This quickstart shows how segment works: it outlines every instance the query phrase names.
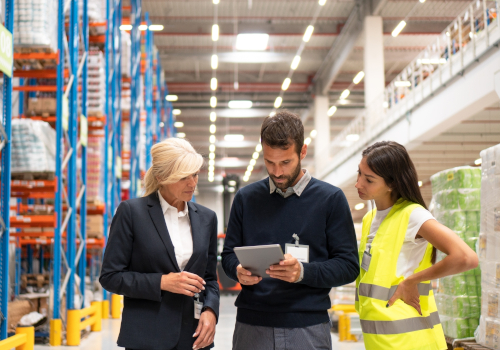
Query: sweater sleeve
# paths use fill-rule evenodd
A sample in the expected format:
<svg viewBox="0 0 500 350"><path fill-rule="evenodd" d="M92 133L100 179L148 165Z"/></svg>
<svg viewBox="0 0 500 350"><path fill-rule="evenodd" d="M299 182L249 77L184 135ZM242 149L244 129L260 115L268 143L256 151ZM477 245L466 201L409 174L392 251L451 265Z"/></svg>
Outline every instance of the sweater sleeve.
<svg viewBox="0 0 500 350"><path fill-rule="evenodd" d="M318 288L331 288L347 284L353 282L359 274L359 267L356 236L350 209L345 196L340 189L334 194L333 194L326 226L327 246L329 259L323 262L318 262L304 263L304 279L298 283Z"/></svg>
<svg viewBox="0 0 500 350"><path fill-rule="evenodd" d="M239 264L239 261L235 254L233 248L243 246L242 233L243 233L242 222L242 204L240 191L235 196L232 206L225 239L223 251L221 255L222 259L222 266L227 276L233 280L238 281L236 269Z"/></svg>

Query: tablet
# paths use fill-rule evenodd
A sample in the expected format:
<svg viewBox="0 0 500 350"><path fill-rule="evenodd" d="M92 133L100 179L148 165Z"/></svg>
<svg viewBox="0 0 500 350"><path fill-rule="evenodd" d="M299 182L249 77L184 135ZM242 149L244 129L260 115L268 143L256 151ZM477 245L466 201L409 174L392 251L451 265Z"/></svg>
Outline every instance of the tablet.
<svg viewBox="0 0 500 350"><path fill-rule="evenodd" d="M270 276L265 272L272 265L274 265L285 259L281 246L278 244L273 244L271 245L248 246L244 247L235 247L234 251L242 267L250 271L254 275L264 278L269 278Z"/></svg>

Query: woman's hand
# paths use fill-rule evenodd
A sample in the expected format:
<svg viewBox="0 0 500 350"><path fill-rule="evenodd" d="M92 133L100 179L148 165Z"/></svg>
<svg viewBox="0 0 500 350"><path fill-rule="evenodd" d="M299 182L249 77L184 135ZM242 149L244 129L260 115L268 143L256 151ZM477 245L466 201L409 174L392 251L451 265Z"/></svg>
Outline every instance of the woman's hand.
<svg viewBox="0 0 500 350"><path fill-rule="evenodd" d="M398 286L395 293L389 301L387 307L391 306L399 299L416 309L422 317L422 314L420 304L418 288L418 284L412 283L407 280L403 280Z"/></svg>
<svg viewBox="0 0 500 350"><path fill-rule="evenodd" d="M178 273L171 273L162 276L161 281L161 290L169 291L173 293L186 295L192 297L195 293L199 293L203 290L205 290L204 286L206 283L202 278L194 274L185 271Z"/></svg>
<svg viewBox="0 0 500 350"><path fill-rule="evenodd" d="M216 323L216 316L213 310L208 307L201 315L199 321L198 327L192 337L198 337L193 346L193 350L204 348L208 346L213 343L214 339Z"/></svg>

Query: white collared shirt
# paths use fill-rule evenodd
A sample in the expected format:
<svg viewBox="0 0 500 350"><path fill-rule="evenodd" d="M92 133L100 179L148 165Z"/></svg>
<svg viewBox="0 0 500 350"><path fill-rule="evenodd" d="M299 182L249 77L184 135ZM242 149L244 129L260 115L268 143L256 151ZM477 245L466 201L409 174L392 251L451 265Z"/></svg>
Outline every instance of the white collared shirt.
<svg viewBox="0 0 500 350"><path fill-rule="evenodd" d="M184 202L184 210L178 212L177 208L172 206L164 199L159 191L158 192L161 206L165 221L174 249L177 263L181 271L183 271L192 255L193 251L193 242L189 216L188 206L186 202Z"/></svg>

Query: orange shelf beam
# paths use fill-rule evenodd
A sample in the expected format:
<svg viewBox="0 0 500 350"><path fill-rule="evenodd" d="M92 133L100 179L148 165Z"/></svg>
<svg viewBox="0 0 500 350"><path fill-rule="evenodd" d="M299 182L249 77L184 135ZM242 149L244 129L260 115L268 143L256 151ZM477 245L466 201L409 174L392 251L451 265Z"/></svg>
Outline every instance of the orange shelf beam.
<svg viewBox="0 0 500 350"><path fill-rule="evenodd" d="M20 228L43 227L55 227L55 221L56 217L54 213L54 215L20 215L11 217L10 220L11 227L16 228Z"/></svg>
<svg viewBox="0 0 500 350"><path fill-rule="evenodd" d="M44 69L40 70L15 70L14 73L14 77L25 78L53 78L53 79L57 78L57 71L53 69ZM65 78L69 77L69 70L65 68L64 72L64 76Z"/></svg>
<svg viewBox="0 0 500 350"><path fill-rule="evenodd" d="M11 185L11 191L14 192L28 193L39 192L56 192L56 181L54 180L12 180Z"/></svg>
<svg viewBox="0 0 500 350"><path fill-rule="evenodd" d="M59 57L59 53L57 52L55 53L14 53L14 60L24 59L27 60L56 60L58 64Z"/></svg>

